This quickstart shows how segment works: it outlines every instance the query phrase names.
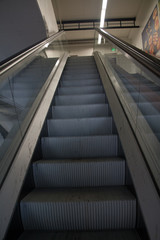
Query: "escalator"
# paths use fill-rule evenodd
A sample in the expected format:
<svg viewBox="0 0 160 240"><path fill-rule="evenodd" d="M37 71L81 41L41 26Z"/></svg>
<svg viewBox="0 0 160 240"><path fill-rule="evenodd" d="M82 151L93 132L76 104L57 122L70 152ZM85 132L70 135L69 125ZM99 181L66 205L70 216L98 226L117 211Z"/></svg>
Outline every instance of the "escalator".
<svg viewBox="0 0 160 240"><path fill-rule="evenodd" d="M107 99L105 95L102 83L93 57L70 57L67 62L62 75L56 95L53 100L52 111L52 116L47 119L48 135L41 137L41 143L42 159L38 159L32 163L32 168L35 188L20 200L20 213L24 231L19 239L91 239L117 239L139 240L140 238L136 230L136 219L137 209L136 196L126 184L126 166L125 159L118 135Z"/></svg>
<svg viewBox="0 0 160 240"><path fill-rule="evenodd" d="M0 105L1 113L6 119L1 118L0 133L1 150L0 159L0 181L1 187L0 208L2 219L0 225L0 237L7 240L46 239L74 239L141 240L159 240L160 232L159 215L160 211L159 190L159 138L159 78L151 71L140 65L133 59L127 58L124 50L119 49L119 40L117 40L117 50L115 46L115 39L105 35L103 30L97 30L105 39L101 45L97 44L99 35L95 35L95 41L94 56L68 56L62 45L64 39L59 40L59 35L50 41L51 47L46 49L46 41L41 45L43 52L33 53L32 61L27 60L23 65L23 69L8 77L0 87L1 93ZM111 53L112 46L117 52Z"/></svg>

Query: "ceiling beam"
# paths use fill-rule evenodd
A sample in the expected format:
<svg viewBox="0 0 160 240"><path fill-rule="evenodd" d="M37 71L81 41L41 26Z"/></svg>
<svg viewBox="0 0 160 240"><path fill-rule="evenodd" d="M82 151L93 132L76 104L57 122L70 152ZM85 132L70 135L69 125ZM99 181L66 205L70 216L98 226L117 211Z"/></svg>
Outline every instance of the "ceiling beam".
<svg viewBox="0 0 160 240"><path fill-rule="evenodd" d="M70 31L81 30L93 30L98 27L99 27L100 21L99 19L87 19L85 20L77 20L59 21L57 23L59 27L60 30ZM135 17L133 18L119 18L105 19L104 29L116 29L133 28L138 28L140 27L136 25L136 19Z"/></svg>

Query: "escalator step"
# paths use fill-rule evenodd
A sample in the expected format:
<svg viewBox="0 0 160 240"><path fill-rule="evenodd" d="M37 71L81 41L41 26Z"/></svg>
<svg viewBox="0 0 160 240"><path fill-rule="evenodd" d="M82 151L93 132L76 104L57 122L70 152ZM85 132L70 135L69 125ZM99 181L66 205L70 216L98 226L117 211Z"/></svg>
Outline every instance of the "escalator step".
<svg viewBox="0 0 160 240"><path fill-rule="evenodd" d="M86 60L84 59L80 61L81 60L76 61L78 60L72 60L68 59L67 62L67 66L73 65L71 66L75 65L79 66L77 65L86 65L84 66L93 65L91 64L95 65L95 61L93 60Z"/></svg>
<svg viewBox="0 0 160 240"><path fill-rule="evenodd" d="M94 159L72 160L41 160L33 163L33 168L34 178L35 184L37 188L42 188L65 187L94 187L98 186L125 185L125 160L121 158L104 158L102 159Z"/></svg>
<svg viewBox="0 0 160 240"><path fill-rule="evenodd" d="M69 80L62 80L60 83L61 86L65 87L69 86L67 87L82 86L91 86L100 85L101 87L101 83L99 79L98 78L94 79L84 80L85 78L83 77L76 80L75 79L74 75L73 77L69 77Z"/></svg>
<svg viewBox="0 0 160 240"><path fill-rule="evenodd" d="M88 104L84 105L80 105L74 106L75 105L65 106L53 106L52 109L52 115L54 119L62 119L77 118L81 118L98 117L104 117L109 115L108 104Z"/></svg>
<svg viewBox="0 0 160 240"><path fill-rule="evenodd" d="M115 229L132 229L135 227L136 219L136 200L130 191L125 187L119 187L89 188L77 188L45 189L36 189L31 192L22 200L20 204L22 221L25 230L92 230Z"/></svg>
<svg viewBox="0 0 160 240"><path fill-rule="evenodd" d="M44 137L41 139L42 149L44 159L53 159L76 158L91 158L112 157L117 157L118 153L118 139L117 135L107 135L105 136L96 136L74 137Z"/></svg>
<svg viewBox="0 0 160 240"><path fill-rule="evenodd" d="M77 74L75 75L80 74L98 74L97 68L91 67L93 68L85 68L87 69L82 68L80 69L76 68L64 69L63 75L64 74L65 75L69 74L73 75L71 74Z"/></svg>
<svg viewBox="0 0 160 240"><path fill-rule="evenodd" d="M88 86L82 87L84 86L80 87L81 86L77 87L62 87L58 88L58 95L65 95L80 94L90 94L99 93L103 93L103 87L98 85L99 86Z"/></svg>
<svg viewBox="0 0 160 240"><path fill-rule="evenodd" d="M103 95L102 93L100 94L91 94L75 95L66 95L56 96L55 99L55 105L74 105L91 104L95 104L104 103L106 102L106 98L104 93Z"/></svg>
<svg viewBox="0 0 160 240"><path fill-rule="evenodd" d="M71 119L61 119L55 120L51 119L47 121L48 129L48 133L49 137L56 136L82 136L101 135L112 134L112 117L104 118L91 118Z"/></svg>
<svg viewBox="0 0 160 240"><path fill-rule="evenodd" d="M89 71L90 70L96 69L97 71L97 67L95 63L93 63L89 64L85 65L87 64L76 64L78 65L67 64L64 69L65 70L69 71L70 70L74 70L72 71L79 70L83 70L81 71L85 70Z"/></svg>
<svg viewBox="0 0 160 240"><path fill-rule="evenodd" d="M62 81L71 81L69 80L76 82L74 81L78 81L82 80L80 81L85 80L87 82L91 80L99 80L100 82L100 78L99 75L96 74L92 75L94 74L90 75L83 74L85 75L80 74L82 75L73 75L75 76L69 75L62 75L61 80Z"/></svg>

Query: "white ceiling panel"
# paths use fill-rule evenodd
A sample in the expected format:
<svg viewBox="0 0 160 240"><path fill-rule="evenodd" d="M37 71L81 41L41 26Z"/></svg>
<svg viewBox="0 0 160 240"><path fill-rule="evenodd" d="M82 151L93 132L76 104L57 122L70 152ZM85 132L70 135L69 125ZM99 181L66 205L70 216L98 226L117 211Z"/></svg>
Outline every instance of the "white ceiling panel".
<svg viewBox="0 0 160 240"><path fill-rule="evenodd" d="M52 0L52 1L55 7L56 5L55 13L57 18L59 18L64 21L69 20L76 20L91 19L95 19L100 18L100 14L102 1L100 0Z"/></svg>
<svg viewBox="0 0 160 240"><path fill-rule="evenodd" d="M137 14L140 6L142 4L143 0L108 0L108 4L106 13L106 17L109 18L129 18L136 17Z"/></svg>

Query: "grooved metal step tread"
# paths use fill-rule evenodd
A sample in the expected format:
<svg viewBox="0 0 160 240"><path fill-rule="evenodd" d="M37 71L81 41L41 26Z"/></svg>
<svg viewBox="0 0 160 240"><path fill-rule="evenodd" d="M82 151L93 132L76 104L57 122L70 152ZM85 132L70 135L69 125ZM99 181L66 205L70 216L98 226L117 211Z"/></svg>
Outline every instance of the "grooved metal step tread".
<svg viewBox="0 0 160 240"><path fill-rule="evenodd" d="M80 232L76 231L72 232L70 231L64 232L60 232L36 231L26 231L22 234L18 240L99 240L141 240L141 239L138 234L137 231L133 230L119 230L113 231L110 230L106 231L100 231Z"/></svg>
<svg viewBox="0 0 160 240"><path fill-rule="evenodd" d="M63 74L72 74L70 75L75 74L81 74L79 75L84 74L98 74L98 73L97 69L93 67L94 68L88 68L90 69L85 68L87 69L81 68L82 69L75 68L77 69L72 68L68 69L64 69Z"/></svg>
<svg viewBox="0 0 160 240"><path fill-rule="evenodd" d="M80 61L82 63L84 63L84 61L88 61L90 63L94 62L95 63L94 57L92 56L71 56L67 59L67 63L72 63Z"/></svg>
<svg viewBox="0 0 160 240"><path fill-rule="evenodd" d="M85 64L83 65L95 64L95 60L93 59L80 59L82 60L76 59L78 60L74 59L75 60L71 59L73 60L68 59L67 61L67 65L71 64L72 65L78 65Z"/></svg>
<svg viewBox="0 0 160 240"><path fill-rule="evenodd" d="M95 61L90 61L86 63L84 62L79 62L81 63L77 62L71 62L67 61L66 67L72 67L70 68L75 67L83 67L81 68L86 67L97 67L95 63Z"/></svg>
<svg viewBox="0 0 160 240"><path fill-rule="evenodd" d="M61 77L61 81L69 81L70 80L75 81L86 80L84 81L95 80L100 80L100 79L99 75L89 76L88 75L83 77L84 76L78 75L73 76L67 75L62 75Z"/></svg>
<svg viewBox="0 0 160 240"><path fill-rule="evenodd" d="M70 158L86 158L113 157L117 157L118 153L118 142L119 140L117 135L107 135L105 136L94 136L72 137L44 137L41 139L42 151L44 160L45 159L51 159L55 158L59 159Z"/></svg>
<svg viewBox="0 0 160 240"><path fill-rule="evenodd" d="M134 195L130 192L126 186L116 186L108 187L110 186L106 187L86 188L68 188L48 189L35 189L32 191L21 200L21 204L26 203L30 203L39 202L43 203L44 202L58 202L58 203L62 202L66 203L67 202L88 202L109 201L120 201L127 200L135 202L136 200Z"/></svg>
<svg viewBox="0 0 160 240"><path fill-rule="evenodd" d="M136 200L134 195L130 192L126 186L115 186L113 187L107 187L87 188L68 188L48 189L35 189L32 191L21 200L21 204L25 203L42 202L65 202L63 203L70 202L82 202L80 201L87 202L110 201L120 201L127 200L135 202Z"/></svg>
<svg viewBox="0 0 160 240"><path fill-rule="evenodd" d="M84 105L75 105L61 106L53 106L52 109L52 117L55 119L65 119L76 118L80 118L99 117L103 117L108 116L109 111L108 110L108 104L88 104Z"/></svg>
<svg viewBox="0 0 160 240"><path fill-rule="evenodd" d="M109 118L90 118L70 119L62 119L55 120L51 119L47 121L48 129L48 135L49 137L56 136L84 136L99 135L112 134L112 121L113 123L112 117L107 117Z"/></svg>
<svg viewBox="0 0 160 240"><path fill-rule="evenodd" d="M84 77L81 79L75 80L76 79L72 78L73 80L64 80L60 82L60 86L72 86L70 87L77 86L91 86L100 85L101 87L101 83L99 79L96 79L98 78L91 80L93 79L86 80L86 78Z"/></svg>
<svg viewBox="0 0 160 240"><path fill-rule="evenodd" d="M90 94L74 95L60 95L59 97L59 95L55 97L55 105L77 105L88 104L92 104L105 103L106 101L106 99L105 94L101 93L99 94Z"/></svg>
<svg viewBox="0 0 160 240"><path fill-rule="evenodd" d="M99 74L96 70L96 72L84 72L82 71L77 74L81 76L81 77L84 76L84 77L87 76L85 77L89 76L87 77L95 76L99 76ZM77 75L76 71L72 72L69 71L67 72L64 71L64 76L72 76Z"/></svg>
<svg viewBox="0 0 160 240"><path fill-rule="evenodd" d="M43 160L37 161L33 163L33 173L35 182L35 186L38 188L64 187L92 187L98 186L125 185L125 160L121 158L105 158L103 159L87 159L77 160L79 159L71 160Z"/></svg>
<svg viewBox="0 0 160 240"><path fill-rule="evenodd" d="M94 61L94 57L92 56L81 56L75 55L77 56L70 56L68 59L68 61L74 62L75 61L82 61L82 62L86 60L87 60L91 61L89 62Z"/></svg>
<svg viewBox="0 0 160 240"><path fill-rule="evenodd" d="M82 87L84 86L74 87L59 87L58 90L58 95L65 95L80 94L87 94L102 93L104 92L103 87L99 85L95 86L91 86L87 87L89 86Z"/></svg>
<svg viewBox="0 0 160 240"><path fill-rule="evenodd" d="M79 70L83 70L81 71L86 70L93 70L94 69L98 71L97 68L96 64L95 63L93 64L89 64L85 65L87 64L83 65L85 64L81 65L83 64L77 65L73 65L72 67L71 63L69 66L68 64L65 66L64 71L67 71L65 70L69 71L72 70L70 71L75 70L73 71Z"/></svg>
<svg viewBox="0 0 160 240"><path fill-rule="evenodd" d="M72 66L72 64L75 65L73 64L77 65L86 64L84 65L95 64L95 62L94 58L92 59L86 59L82 58L84 59L68 59L67 61L67 65L71 64Z"/></svg>
<svg viewBox="0 0 160 240"><path fill-rule="evenodd" d="M118 186L120 187L78 188L45 189L36 189L31 192L21 201L20 205L22 221L25 230L73 230L92 230L115 229L131 229L135 228L136 218L136 200L133 194L125 187Z"/></svg>

